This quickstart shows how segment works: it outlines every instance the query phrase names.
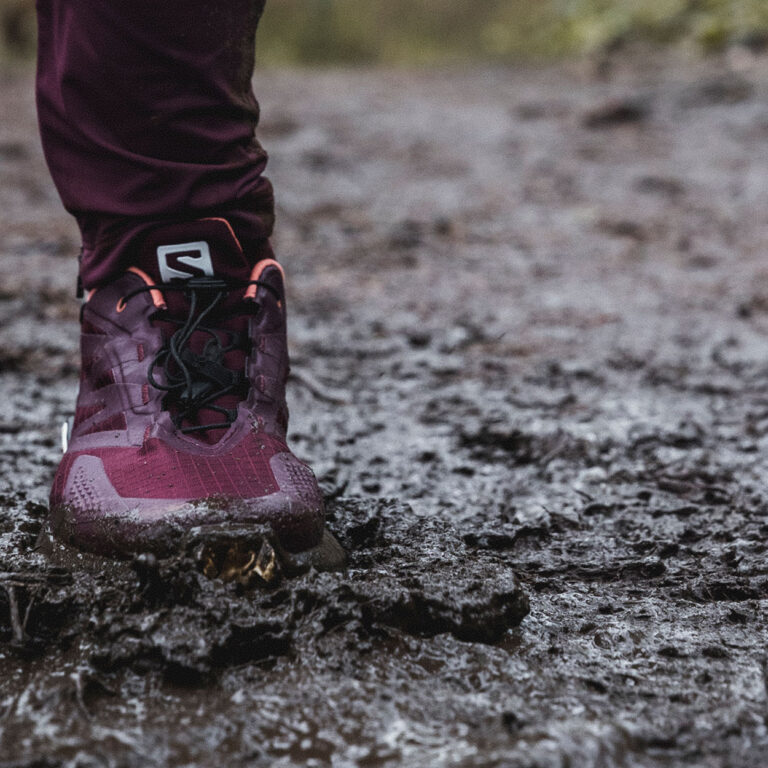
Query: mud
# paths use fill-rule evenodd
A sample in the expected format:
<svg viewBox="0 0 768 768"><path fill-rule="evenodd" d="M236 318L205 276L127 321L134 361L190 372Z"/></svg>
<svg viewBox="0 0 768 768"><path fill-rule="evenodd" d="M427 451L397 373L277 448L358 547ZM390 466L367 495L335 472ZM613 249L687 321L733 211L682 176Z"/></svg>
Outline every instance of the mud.
<svg viewBox="0 0 768 768"><path fill-rule="evenodd" d="M4 118L0 124L0 441L2 448L0 523L0 766L266 766L764 766L768 761L766 674L768 377L768 60L754 57L701 63L644 56L627 62L531 71L257 73L264 117L261 133L281 203L276 244L289 276L293 378L291 385L292 443L317 468L329 508L329 526L349 554L346 571L281 573L269 579L214 579L194 545L172 557L109 561L63 550L41 538L48 486L59 455L59 426L72 409L77 374L76 231L57 203L37 144L30 71L0 75Z"/></svg>

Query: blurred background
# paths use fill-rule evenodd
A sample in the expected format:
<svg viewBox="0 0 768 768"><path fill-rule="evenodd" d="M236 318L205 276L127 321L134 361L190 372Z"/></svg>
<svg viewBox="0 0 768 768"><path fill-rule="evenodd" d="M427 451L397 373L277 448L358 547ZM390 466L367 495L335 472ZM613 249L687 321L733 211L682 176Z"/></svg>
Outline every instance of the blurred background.
<svg viewBox="0 0 768 768"><path fill-rule="evenodd" d="M259 41L258 62L263 65L381 64L411 66L473 61L511 62L548 60L570 55L611 50L634 41L686 46L705 53L716 52L736 43L761 50L768 44L768 2L761 0L556 0L268 0ZM0 0L0 55L6 62L31 58L35 47L34 0Z"/></svg>

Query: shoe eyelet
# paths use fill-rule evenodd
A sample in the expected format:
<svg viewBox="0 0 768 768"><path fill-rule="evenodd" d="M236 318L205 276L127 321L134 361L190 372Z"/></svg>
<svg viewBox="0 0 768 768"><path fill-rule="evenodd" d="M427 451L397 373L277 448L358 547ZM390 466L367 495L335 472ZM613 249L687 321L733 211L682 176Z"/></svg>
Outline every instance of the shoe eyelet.
<svg viewBox="0 0 768 768"><path fill-rule="evenodd" d="M125 302L124 298L121 297L118 301L116 305L116 311L117 313L121 313L125 310L126 306L126 302Z"/></svg>

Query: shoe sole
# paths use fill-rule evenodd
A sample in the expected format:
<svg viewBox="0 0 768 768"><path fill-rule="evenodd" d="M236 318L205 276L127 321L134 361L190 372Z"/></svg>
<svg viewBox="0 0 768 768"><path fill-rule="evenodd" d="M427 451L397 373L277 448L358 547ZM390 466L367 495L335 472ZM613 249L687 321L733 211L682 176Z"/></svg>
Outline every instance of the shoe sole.
<svg viewBox="0 0 768 768"><path fill-rule="evenodd" d="M268 524L257 520L220 519L212 523L184 524L178 520L157 520L145 527L125 524L123 519L115 517L98 517L85 523L78 514L76 523L66 507L51 510L48 526L53 537L62 545L103 557L129 558L147 554L157 557L192 556L206 575L212 578L239 579L255 574L267 583L270 579L265 577L269 570L268 563L274 561L274 572L295 575L311 569L326 571L342 569L346 563L346 554L334 536L324 527L311 537L314 543L307 547L297 548L294 536L288 538Z"/></svg>

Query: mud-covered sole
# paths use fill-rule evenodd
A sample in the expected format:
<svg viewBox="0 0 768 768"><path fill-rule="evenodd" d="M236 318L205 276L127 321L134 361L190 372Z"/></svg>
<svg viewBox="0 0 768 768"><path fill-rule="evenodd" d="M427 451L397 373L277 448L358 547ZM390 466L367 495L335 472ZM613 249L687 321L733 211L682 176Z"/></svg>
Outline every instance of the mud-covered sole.
<svg viewBox="0 0 768 768"><path fill-rule="evenodd" d="M232 537L246 541L253 538L265 538L289 553L302 553L321 546L321 552L326 553L322 543L324 524L322 512L297 503L291 499L234 500L212 498L192 502L177 502L177 507L150 514L140 514L136 509L118 513L99 509L89 512L66 505L51 505L48 520L53 536L63 543L97 555L128 558L142 552L151 552L158 557L167 557L178 553L190 539L192 532L205 533L209 538L225 540Z"/></svg>
<svg viewBox="0 0 768 768"><path fill-rule="evenodd" d="M320 540L316 545L300 551L290 551L280 544L279 539L268 526L223 522L195 526L181 533L175 547L164 547L160 553L153 547L111 548L95 553L91 547L80 547L76 541L64 539L52 530L43 528L36 547L58 565L73 566L83 563L83 557L97 561L111 559L142 558L188 558L207 576L249 585L275 582L281 575L294 576L310 570L329 571L344 569L346 562L346 553L331 532L324 528Z"/></svg>

